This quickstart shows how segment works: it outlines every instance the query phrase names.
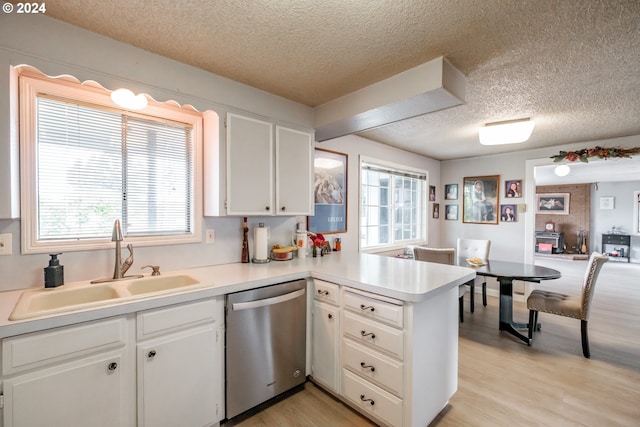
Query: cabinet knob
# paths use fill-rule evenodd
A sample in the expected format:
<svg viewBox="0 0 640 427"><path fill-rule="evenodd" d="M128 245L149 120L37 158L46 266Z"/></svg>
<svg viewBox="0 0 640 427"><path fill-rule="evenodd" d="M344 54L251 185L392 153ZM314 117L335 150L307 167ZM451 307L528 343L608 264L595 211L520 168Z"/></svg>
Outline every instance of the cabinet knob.
<svg viewBox="0 0 640 427"><path fill-rule="evenodd" d="M375 372L375 367L371 365L367 365L365 362L361 362L360 365L363 369L370 369L371 372Z"/></svg>
<svg viewBox="0 0 640 427"><path fill-rule="evenodd" d="M115 362L111 362L108 366L108 370L111 371L115 371L117 368L117 363Z"/></svg>
<svg viewBox="0 0 640 427"><path fill-rule="evenodd" d="M283 206L281 207L281 211L284 211L282 212L286 211L286 207L284 206Z"/></svg>
<svg viewBox="0 0 640 427"><path fill-rule="evenodd" d="M361 336L364 337L370 336L373 339L375 339L375 334L373 333L368 333L364 330L361 330Z"/></svg>
<svg viewBox="0 0 640 427"><path fill-rule="evenodd" d="M149 359L153 359L156 355L156 351L154 350L150 350L152 351L149 351L147 356L148 358Z"/></svg>
<svg viewBox="0 0 640 427"><path fill-rule="evenodd" d="M361 401L365 402L369 402L371 405L372 407L375 403L374 400L367 398L366 398L364 394L361 394L360 397Z"/></svg>
<svg viewBox="0 0 640 427"><path fill-rule="evenodd" d="M328 314L328 319L332 319L333 317L333 315L332 314Z"/></svg>
<svg viewBox="0 0 640 427"><path fill-rule="evenodd" d="M265 210L268 211L270 210L270 207L269 206L265 206Z"/></svg>
<svg viewBox="0 0 640 427"><path fill-rule="evenodd" d="M372 312L376 311L374 306L366 306L363 304L360 305L361 310L366 311L364 310L368 310Z"/></svg>

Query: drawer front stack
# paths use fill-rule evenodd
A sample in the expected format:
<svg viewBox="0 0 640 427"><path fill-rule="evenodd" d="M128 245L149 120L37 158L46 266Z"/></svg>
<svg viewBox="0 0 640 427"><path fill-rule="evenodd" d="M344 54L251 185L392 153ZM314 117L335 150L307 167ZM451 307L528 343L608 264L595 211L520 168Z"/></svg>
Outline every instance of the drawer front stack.
<svg viewBox="0 0 640 427"><path fill-rule="evenodd" d="M343 312L342 391L344 396L364 412L390 425L402 425L403 419L404 337L404 308L401 302L360 291L345 290L343 296Z"/></svg>

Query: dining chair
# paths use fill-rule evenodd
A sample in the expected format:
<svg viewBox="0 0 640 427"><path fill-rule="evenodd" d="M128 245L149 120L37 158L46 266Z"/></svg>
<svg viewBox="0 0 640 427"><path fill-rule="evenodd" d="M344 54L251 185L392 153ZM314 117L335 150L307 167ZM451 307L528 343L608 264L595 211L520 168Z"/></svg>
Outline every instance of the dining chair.
<svg viewBox="0 0 640 427"><path fill-rule="evenodd" d="M424 261L444 264L455 265L455 248L432 248L415 246L413 249L414 255L414 259L418 261ZM460 322L464 322L463 307L464 296L466 292L465 284L459 286L458 298L459 300L459 314Z"/></svg>
<svg viewBox="0 0 640 427"><path fill-rule="evenodd" d="M608 261L608 257L597 252L593 252L590 257L584 278L580 295L568 295L560 293L538 289L531 292L527 300L527 307L529 310L529 325L528 330L529 346L533 342L533 336L534 326L538 325L536 329L540 329L538 323L538 313L542 312L579 319L581 320L581 337L583 354L585 358L590 358L587 328L591 304L595 289L595 285L601 269L604 263Z"/></svg>
<svg viewBox="0 0 640 427"><path fill-rule="evenodd" d="M491 240L472 239L465 239L457 238L457 251L458 257L465 258L471 258L476 257L486 261L489 257L489 255ZM482 298L483 306L487 306L486 289L486 278L479 276L464 284L470 286L470 310L473 314L475 306L475 280L479 277L482 281Z"/></svg>

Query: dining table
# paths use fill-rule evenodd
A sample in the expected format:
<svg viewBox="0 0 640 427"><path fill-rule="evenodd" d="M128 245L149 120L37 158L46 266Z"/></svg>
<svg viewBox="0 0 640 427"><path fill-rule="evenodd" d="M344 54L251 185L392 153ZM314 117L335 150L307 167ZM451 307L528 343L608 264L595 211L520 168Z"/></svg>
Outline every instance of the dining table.
<svg viewBox="0 0 640 427"><path fill-rule="evenodd" d="M509 333L529 345L531 344L527 335L522 334L519 330L528 329L528 323L515 322L513 318L513 281L516 280L538 283L543 280L549 280L561 278L561 272L557 270L550 268L522 262L517 262L493 260L483 260L481 264L475 265L469 262L467 258L459 257L456 265L470 267L475 270L477 275L496 278L499 283L499 330Z"/></svg>

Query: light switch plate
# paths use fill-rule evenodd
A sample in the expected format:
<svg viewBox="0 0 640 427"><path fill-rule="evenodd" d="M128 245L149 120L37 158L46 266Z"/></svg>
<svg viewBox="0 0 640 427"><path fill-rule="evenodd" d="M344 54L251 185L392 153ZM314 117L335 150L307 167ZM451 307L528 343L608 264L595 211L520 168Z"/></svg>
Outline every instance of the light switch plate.
<svg viewBox="0 0 640 427"><path fill-rule="evenodd" d="M10 233L3 233L5 234L0 234L0 255L11 255L12 253L12 234Z"/></svg>
<svg viewBox="0 0 640 427"><path fill-rule="evenodd" d="M214 229L207 229L206 232L206 243L209 244L215 243L215 234Z"/></svg>

